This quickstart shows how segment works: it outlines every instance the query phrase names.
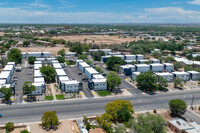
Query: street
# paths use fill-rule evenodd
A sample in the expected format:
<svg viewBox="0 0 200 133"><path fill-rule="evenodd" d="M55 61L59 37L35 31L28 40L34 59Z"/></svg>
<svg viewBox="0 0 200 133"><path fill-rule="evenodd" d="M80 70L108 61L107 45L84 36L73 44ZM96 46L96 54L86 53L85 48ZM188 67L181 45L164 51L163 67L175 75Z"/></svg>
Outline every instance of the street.
<svg viewBox="0 0 200 133"><path fill-rule="evenodd" d="M84 116L82 115L87 115L91 116L98 115L102 114L104 111L104 106L109 102L117 99L124 100L130 100L134 104L133 107L136 112L138 111L142 111L156 109L168 109L168 103L171 99L175 99L179 98L182 99L189 105L191 104L192 96L194 95L195 97L194 104L199 104L200 102L200 93L199 89L194 91L190 91L186 92L186 91L174 93L158 94L154 96L152 96L145 94L136 94L132 96L121 97L107 98L93 98L77 100L59 101L49 102L35 103L23 104L5 105L1 105L0 108L0 112L3 116L0 121L0 124L4 124L9 121L11 121L17 123L29 122L40 121L41 119L42 114L46 111L51 110L56 110L59 118L61 119L72 118L78 118ZM197 123L200 123L200 120L198 120Z"/></svg>

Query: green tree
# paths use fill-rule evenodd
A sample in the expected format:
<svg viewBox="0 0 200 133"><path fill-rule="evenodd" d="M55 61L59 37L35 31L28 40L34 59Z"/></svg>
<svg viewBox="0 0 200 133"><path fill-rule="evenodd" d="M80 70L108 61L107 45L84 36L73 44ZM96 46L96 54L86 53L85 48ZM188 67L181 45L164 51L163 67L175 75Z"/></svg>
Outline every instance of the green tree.
<svg viewBox="0 0 200 133"><path fill-rule="evenodd" d="M120 124L118 124L114 127L113 132L114 133L127 133L126 130L125 126Z"/></svg>
<svg viewBox="0 0 200 133"><path fill-rule="evenodd" d="M149 114L151 113L147 113L143 114L139 114L136 119L130 121L129 125L131 129L132 129L139 133L166 133L164 124L165 120L159 115Z"/></svg>
<svg viewBox="0 0 200 133"><path fill-rule="evenodd" d="M76 52L76 54L82 54L83 52L83 48L81 46L75 45L76 46L71 46L70 49L71 52Z"/></svg>
<svg viewBox="0 0 200 133"><path fill-rule="evenodd" d="M145 72L139 75L139 77L138 75L136 79L137 85L138 88L144 91L156 91L158 88L156 82L157 82L156 78L153 73L149 71L150 72Z"/></svg>
<svg viewBox="0 0 200 133"><path fill-rule="evenodd" d="M131 116L134 112L133 108L133 104L129 101L125 100L116 100L112 102L109 102L105 107L105 109L106 113L110 115L111 121L120 121L118 120L122 121L122 120L126 121L130 119L129 113ZM126 115L128 116L123 116L123 118L121 118L122 115ZM128 112L124 112L124 109L128 110L126 111Z"/></svg>
<svg viewBox="0 0 200 133"><path fill-rule="evenodd" d="M132 113L129 111L127 106L122 106L122 109L117 112L118 114L118 121L121 122L128 122L132 117Z"/></svg>
<svg viewBox="0 0 200 133"><path fill-rule="evenodd" d="M23 44L23 46L28 47L30 44L30 42L26 41L24 41Z"/></svg>
<svg viewBox="0 0 200 133"><path fill-rule="evenodd" d="M104 71L99 67L95 67L95 70L100 73L104 73Z"/></svg>
<svg viewBox="0 0 200 133"><path fill-rule="evenodd" d="M106 55L105 52L101 51L96 51L98 52L94 52L92 55L93 59L96 61L101 61L101 56L105 56Z"/></svg>
<svg viewBox="0 0 200 133"><path fill-rule="evenodd" d="M174 79L174 86L175 88L179 87L183 87L183 85L180 78L178 78L178 77Z"/></svg>
<svg viewBox="0 0 200 133"><path fill-rule="evenodd" d="M22 87L24 95L27 95L28 97L28 99L30 99L32 95L32 92L36 90L36 88L32 83L31 81L26 81L25 83L24 81L23 89Z"/></svg>
<svg viewBox="0 0 200 133"><path fill-rule="evenodd" d="M184 114L186 111L187 106L185 102L183 100L179 99L172 99L174 100L170 100L169 104L169 108L173 116L175 116L184 115Z"/></svg>
<svg viewBox="0 0 200 133"><path fill-rule="evenodd" d="M110 91L114 91L116 88L117 86L118 88L121 83L121 78L115 73L117 72L111 71L108 75L107 73L106 79L107 77L107 81L108 87Z"/></svg>
<svg viewBox="0 0 200 133"><path fill-rule="evenodd" d="M174 65L174 70L178 71L180 68L183 68L183 65L181 63L177 62L175 62Z"/></svg>
<svg viewBox="0 0 200 133"><path fill-rule="evenodd" d="M48 83L56 81L55 80L56 72L54 68L51 66L42 66L40 69L40 71L44 77L46 82Z"/></svg>
<svg viewBox="0 0 200 133"><path fill-rule="evenodd" d="M6 57L1 57L0 61L0 65L1 63L3 68L4 68L8 61Z"/></svg>
<svg viewBox="0 0 200 133"><path fill-rule="evenodd" d="M8 53L8 61L13 62L17 63L15 64L20 64L22 62L22 58L21 51L20 50L15 48L16 49L11 49Z"/></svg>
<svg viewBox="0 0 200 133"><path fill-rule="evenodd" d="M10 132L14 130L14 123L12 122L8 122L8 124L7 122L5 126L6 130L6 131Z"/></svg>
<svg viewBox="0 0 200 133"><path fill-rule="evenodd" d="M57 59L59 63L64 63L65 62L65 58L60 56L58 56Z"/></svg>
<svg viewBox="0 0 200 133"><path fill-rule="evenodd" d="M159 90L163 90L164 88L168 86L168 81L164 78L161 76L156 77L158 78L158 80Z"/></svg>
<svg viewBox="0 0 200 133"><path fill-rule="evenodd" d="M63 58L65 55L65 49L62 49L58 51L58 55L61 55Z"/></svg>
<svg viewBox="0 0 200 133"><path fill-rule="evenodd" d="M44 113L41 119L42 123L42 126L48 129L55 128L59 123L58 116L57 118L56 111L47 111L45 112Z"/></svg>
<svg viewBox="0 0 200 133"><path fill-rule="evenodd" d="M26 130L24 130L19 133L30 133Z"/></svg>
<svg viewBox="0 0 200 133"><path fill-rule="evenodd" d="M89 122L87 122L86 127L86 128L88 132L91 128L91 126Z"/></svg>
<svg viewBox="0 0 200 133"><path fill-rule="evenodd" d="M92 61L88 60L87 59L86 63L91 66L92 65Z"/></svg>
<svg viewBox="0 0 200 133"><path fill-rule="evenodd" d="M164 59L165 64L166 63L170 63L175 62L175 59L173 57L169 57L169 56L165 58Z"/></svg>
<svg viewBox="0 0 200 133"><path fill-rule="evenodd" d="M31 56L27 58L29 59L28 60L29 64L34 64L35 60L36 62L36 57Z"/></svg>
<svg viewBox="0 0 200 133"><path fill-rule="evenodd" d="M89 45L86 44L82 45L82 47L84 52L88 52L90 48Z"/></svg>
<svg viewBox="0 0 200 133"><path fill-rule="evenodd" d="M88 58L86 54L81 54L83 55L79 55L78 58L78 59L87 60Z"/></svg>
<svg viewBox="0 0 200 133"><path fill-rule="evenodd" d="M0 88L0 91L3 95L4 93L4 98L7 103L9 101L11 96L12 96L12 89L11 88L7 88L4 86Z"/></svg>
<svg viewBox="0 0 200 133"><path fill-rule="evenodd" d="M113 57L109 57L106 62L107 68L111 70L118 71L119 71L119 66L125 64L124 59L123 61L120 57L116 57L112 56Z"/></svg>
<svg viewBox="0 0 200 133"><path fill-rule="evenodd" d="M106 133L112 133L112 127L111 129L112 125L113 122L111 120L112 117L110 117L112 116L107 113L105 113L100 116L96 116L98 117L96 119L100 127L104 129L106 131L108 132Z"/></svg>

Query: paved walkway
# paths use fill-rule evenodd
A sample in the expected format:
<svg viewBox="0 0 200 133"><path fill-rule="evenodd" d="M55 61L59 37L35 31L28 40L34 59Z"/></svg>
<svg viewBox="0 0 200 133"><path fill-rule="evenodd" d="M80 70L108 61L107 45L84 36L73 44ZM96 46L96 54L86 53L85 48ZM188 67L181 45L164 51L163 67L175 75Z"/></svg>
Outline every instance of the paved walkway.
<svg viewBox="0 0 200 133"><path fill-rule="evenodd" d="M51 92L52 90L52 95L55 101L56 99L57 101L56 97L56 93L54 87L55 87L53 83L51 85L50 83Z"/></svg>

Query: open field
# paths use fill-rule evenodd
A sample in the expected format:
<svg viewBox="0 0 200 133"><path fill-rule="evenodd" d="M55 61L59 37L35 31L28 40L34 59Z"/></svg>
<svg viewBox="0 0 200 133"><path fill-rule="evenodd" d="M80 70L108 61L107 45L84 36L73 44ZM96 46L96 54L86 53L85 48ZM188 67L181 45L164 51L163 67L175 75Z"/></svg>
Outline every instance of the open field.
<svg viewBox="0 0 200 133"><path fill-rule="evenodd" d="M17 48L23 52L50 52L51 56L53 56L57 55L57 52L62 49L64 48L65 50L65 52L69 52L69 49L68 48L60 47L19 47Z"/></svg>
<svg viewBox="0 0 200 133"><path fill-rule="evenodd" d="M0 36L4 36L4 32L0 32Z"/></svg>
<svg viewBox="0 0 200 133"><path fill-rule="evenodd" d="M86 41L86 43L90 43L101 44L119 44L125 42L138 41L139 39L140 38L136 38L126 37L126 38L118 36L101 35L75 35L73 36L55 36L51 38L56 39L63 39L67 41L76 42L78 41L79 42L85 43L85 39Z"/></svg>

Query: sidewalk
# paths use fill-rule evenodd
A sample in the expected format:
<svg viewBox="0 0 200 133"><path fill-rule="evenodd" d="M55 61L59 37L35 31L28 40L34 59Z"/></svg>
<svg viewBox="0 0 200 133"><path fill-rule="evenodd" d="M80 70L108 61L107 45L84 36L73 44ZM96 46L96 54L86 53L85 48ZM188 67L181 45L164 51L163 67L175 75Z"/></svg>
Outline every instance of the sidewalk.
<svg viewBox="0 0 200 133"><path fill-rule="evenodd" d="M55 88L54 84L50 84L51 89L53 98L55 99L53 100L58 100L56 98L56 94L55 90L54 86Z"/></svg>

